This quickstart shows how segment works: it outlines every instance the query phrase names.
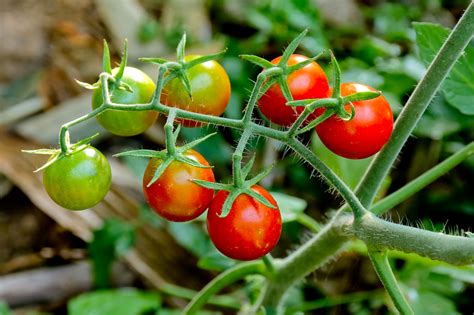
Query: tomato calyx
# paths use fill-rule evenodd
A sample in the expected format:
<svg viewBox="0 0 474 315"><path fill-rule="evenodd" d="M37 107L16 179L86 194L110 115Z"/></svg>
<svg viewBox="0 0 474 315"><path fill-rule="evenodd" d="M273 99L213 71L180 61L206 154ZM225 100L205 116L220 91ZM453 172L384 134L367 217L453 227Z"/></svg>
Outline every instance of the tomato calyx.
<svg viewBox="0 0 474 315"><path fill-rule="evenodd" d="M22 150L22 152L30 154L47 155L51 155L47 162L33 172L38 172L46 168L51 165L64 156L71 155L77 152L81 151L90 146L90 142L96 137L98 136L98 132L92 136L82 139L75 143L71 144L70 139L69 132L66 132L65 137L66 139L67 149L64 153L61 149L46 149L26 150Z"/></svg>
<svg viewBox="0 0 474 315"><path fill-rule="evenodd" d="M260 194L251 188L268 175L272 169L272 165L250 179L246 179L251 170L256 157L254 155L245 166L241 170L242 173L243 183L237 187L235 183L226 184L224 183L212 182L195 179L193 182L203 187L217 191L223 190L229 192L224 203L219 217L224 218L230 213L233 203L240 195L244 194L248 195L267 207L278 211L276 207Z"/></svg>
<svg viewBox="0 0 474 315"><path fill-rule="evenodd" d="M290 74L299 70L305 67L320 58L325 53L323 52L313 57L292 65L288 65L288 61L304 38L307 32L307 28L295 38L287 47L277 65L263 58L253 55L240 55L241 58L263 68L261 75L265 78L265 82L259 94L260 98L273 84L277 83L281 89L283 95L287 101L293 101L293 96L290 90L287 79Z"/></svg>
<svg viewBox="0 0 474 315"><path fill-rule="evenodd" d="M111 91L117 89L133 93L132 87L128 84L121 81L122 77L123 77L128 57L128 42L125 38L124 45L124 49L118 71L113 75L112 71L110 55L110 51L106 40L104 40L104 47L102 65L103 69L103 73L101 73L100 77L105 77L108 84L108 90ZM91 90L93 90L101 88L101 82L100 78L96 83L91 84L77 80L74 80L82 87ZM103 101L106 103L106 100Z"/></svg>
<svg viewBox="0 0 474 315"><path fill-rule="evenodd" d="M165 67L169 72L165 80L166 83L164 85L172 79L177 77L183 85L187 93L191 100L193 99L192 95L192 91L190 79L188 75L187 70L199 64L209 61L217 59L221 57L225 54L226 50L217 53L200 56L189 61L186 61L185 49L186 43L186 34L184 33L177 47L176 54L176 62L172 61L162 58L151 57L145 58L139 58L140 61L148 62L159 65L161 67Z"/></svg>

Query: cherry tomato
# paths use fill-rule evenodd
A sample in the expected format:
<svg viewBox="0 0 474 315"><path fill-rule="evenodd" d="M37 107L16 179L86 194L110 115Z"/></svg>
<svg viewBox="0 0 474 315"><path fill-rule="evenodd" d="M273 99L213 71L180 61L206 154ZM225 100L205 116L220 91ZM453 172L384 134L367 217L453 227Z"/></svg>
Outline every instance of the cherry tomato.
<svg viewBox="0 0 474 315"><path fill-rule="evenodd" d="M262 204L250 196L243 194L236 198L228 215L224 218L218 217L221 213L223 205L229 193L226 191L219 191L216 195L209 208L207 216L207 224L208 232L212 241L219 251L228 257L240 260L250 260L257 259L265 255L272 250L277 243L280 237L282 226L282 221L279 209L277 204L273 197L262 187L256 185L251 188L261 195L278 208L272 209Z"/></svg>
<svg viewBox="0 0 474 315"><path fill-rule="evenodd" d="M312 62L304 67L290 74L287 79L288 85L294 100L310 99L315 98L323 98L327 97L329 86L328 80L322 68L316 62ZM279 85L275 82L258 101L258 106L263 115L268 118L272 122L281 126L290 126L295 120L303 110L302 106L296 109L286 105L286 100ZM304 61L310 58L301 55L293 54L288 61L288 65L293 65ZM271 61L275 65L279 63L281 56Z"/></svg>
<svg viewBox="0 0 474 315"><path fill-rule="evenodd" d="M143 188L145 196L150 206L161 216L171 221L180 222L192 220L202 214L208 207L212 199L214 194L213 190L197 185L190 180L195 179L199 179L214 182L214 175L212 169L208 168L200 168L183 163L179 161L174 161L169 165L161 176L149 188L147 186L154 176L156 169L164 162L160 159L155 158L150 160L145 172L143 179ZM185 152L185 156L194 160L203 165L209 165L202 155L192 149Z"/></svg>
<svg viewBox="0 0 474 315"><path fill-rule="evenodd" d="M231 88L229 78L223 67L216 61L212 60L194 66L187 70L187 74L189 78L192 92L192 100L189 96L185 88L179 78L175 78L168 83L162 90L161 101L165 105L203 114L218 116L224 113L230 98ZM186 120L178 120L185 126L190 127L194 127L202 125L202 123ZM198 55L189 55L184 59L190 61L199 57Z"/></svg>
<svg viewBox="0 0 474 315"><path fill-rule="evenodd" d="M158 116L158 112L152 110L148 111L128 111L112 110L108 109L96 117L99 123L110 132L116 135L123 136L131 136L139 134L148 129L156 120ZM132 67L125 67L124 73L121 81L127 84L132 88L133 92L123 90L116 88L111 91L111 101L115 103L126 104L148 103L152 98L156 86L149 76L140 70ZM103 104L101 89L95 89L92 98L92 108L95 109ZM118 72L119 68L114 68L111 73L114 75Z"/></svg>
<svg viewBox="0 0 474 315"><path fill-rule="evenodd" d="M89 146L83 149L61 157L56 161L45 169L43 176L43 183L48 194L58 205L71 210L80 210L90 208L96 205L104 198L108 191L111 183L111 170L108 162L102 153L93 147Z"/></svg>
<svg viewBox="0 0 474 315"><path fill-rule="evenodd" d="M343 157L351 159L361 159L366 158L378 152L388 141L391 135L393 127L393 115L389 104L383 96L364 101L353 102L355 110L355 115L351 121L345 121L335 115L332 116L316 127L317 133L323 143L333 152ZM347 96L358 92L371 91L376 91L372 87L357 83L343 83L341 86L341 96ZM321 114L325 109L318 109L316 113ZM345 110L350 112L350 108L347 104Z"/></svg>

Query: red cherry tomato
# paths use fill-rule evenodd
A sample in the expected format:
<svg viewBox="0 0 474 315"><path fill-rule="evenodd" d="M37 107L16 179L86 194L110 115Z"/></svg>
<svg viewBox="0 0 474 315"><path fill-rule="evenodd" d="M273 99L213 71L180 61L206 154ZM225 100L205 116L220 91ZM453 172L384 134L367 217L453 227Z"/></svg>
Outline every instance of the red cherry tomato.
<svg viewBox="0 0 474 315"><path fill-rule="evenodd" d="M203 114L218 116L224 113L230 98L231 90L230 81L225 69L216 61L212 60L194 66L185 71L189 78L192 94L192 100L189 96L185 88L179 78L175 78L162 88L161 102L165 105ZM178 119L185 127L196 127L202 125L202 123L188 120L182 120ZM186 62L201 57L197 55L190 55L185 58Z"/></svg>
<svg viewBox="0 0 474 315"><path fill-rule="evenodd" d="M312 62L304 67L290 74L287 79L288 85L294 100L310 99L315 98L326 98L329 88L328 80L322 68L316 62ZM261 112L271 121L276 124L283 126L290 126L295 120L303 110L302 106L296 109L286 105L286 100L279 85L274 83L258 101L258 106ZM288 61L288 65L293 65L304 61L310 58L301 55L293 54ZM278 57L270 62L276 65L282 57Z"/></svg>
<svg viewBox="0 0 474 315"><path fill-rule="evenodd" d="M389 104L383 96L364 101L353 102L355 110L355 115L351 121L345 121L335 115L332 116L316 127L317 133L323 143L333 152L343 157L351 159L361 159L366 158L378 152L388 141L391 135L393 127L393 115ZM372 87L357 83L343 83L341 86L341 96L347 96L358 92L371 91L376 91ZM325 109L318 109L316 113L321 114ZM349 105L346 105L346 111L350 111Z"/></svg>
<svg viewBox="0 0 474 315"><path fill-rule="evenodd" d="M278 208L272 209L262 204L250 196L243 194L236 198L228 215L223 218L219 217L222 211L223 205L229 193L225 191L219 191L216 195L209 208L207 218L207 224L208 232L212 241L220 252L229 257L240 260L250 260L257 259L265 255L272 250L277 243L280 237L282 226L282 219L276 202L272 196L262 187L256 185L251 188L261 195Z"/></svg>
<svg viewBox="0 0 474 315"><path fill-rule="evenodd" d="M161 176L149 188L147 186L154 176L156 169L164 162L160 159L155 158L150 160L145 172L143 179L143 188L145 196L150 206L161 216L171 221L182 222L191 220L202 214L208 207L212 200L214 194L213 190L197 185L190 180L194 179L198 179L215 182L214 175L212 169L208 168L200 168L183 163L179 161L174 161L169 165ZM203 165L209 165L202 155L192 149L185 152L185 156L194 160Z"/></svg>

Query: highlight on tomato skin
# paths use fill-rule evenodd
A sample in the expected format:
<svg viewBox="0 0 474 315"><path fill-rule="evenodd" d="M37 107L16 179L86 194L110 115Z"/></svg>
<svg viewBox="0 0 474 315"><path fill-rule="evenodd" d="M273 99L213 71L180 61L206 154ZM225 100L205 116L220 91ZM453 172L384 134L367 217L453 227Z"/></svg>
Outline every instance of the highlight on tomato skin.
<svg viewBox="0 0 474 315"><path fill-rule="evenodd" d="M294 100L321 98L326 98L329 88L329 83L326 74L319 64L314 61L304 67L290 74L287 79L288 85ZM299 114L303 111L303 107L295 108L286 105L287 101L284 96L279 85L275 82L258 101L258 107L264 116L277 125L288 127L296 120ZM302 55L293 54L288 61L288 65L293 65L304 61L310 58ZM270 62L276 66L281 59L281 55ZM316 116L309 116L308 121L314 119Z"/></svg>
<svg viewBox="0 0 474 315"><path fill-rule="evenodd" d="M43 175L43 184L48 194L56 203L64 208L71 210L82 210L90 208L96 205L103 200L109 189L111 184L111 168L105 156L98 150L91 145L81 150L63 156L45 169Z"/></svg>
<svg viewBox="0 0 474 315"><path fill-rule="evenodd" d="M332 116L323 122L316 126L316 131L324 145L336 154L349 159L361 159L369 157L380 151L390 138L393 128L393 114L390 105L383 95L381 95L373 99L363 101L353 102L355 111L355 115L350 121L345 121L336 115ZM346 96L360 92L376 90L370 86L358 83L351 82L341 84L341 95ZM325 109L317 109L316 114L321 115ZM350 112L350 105L345 105L346 112Z"/></svg>
<svg viewBox="0 0 474 315"><path fill-rule="evenodd" d="M223 254L231 258L239 260L252 260L260 258L268 253L275 247L279 240L282 228L282 221L280 211L276 202L269 192L260 186L256 185L251 189L260 194L276 207L275 209L269 208L253 198L245 194L238 196L234 202L229 213L226 217L220 217L223 205L229 193L226 191L218 191L209 208L207 216L207 226L209 235L216 248Z"/></svg>
<svg viewBox="0 0 474 315"><path fill-rule="evenodd" d="M170 164L159 178L151 186L147 187L154 175L156 170L163 161L160 159L155 158L150 160L143 177L143 190L147 201L151 208L160 216L170 221L179 222L189 221L198 217L207 209L213 198L215 192L211 189L205 188L194 183L190 180L197 179L214 182L214 174L211 168L201 168L189 165L179 161L174 161ZM202 155L196 151L189 149L184 155L207 167L209 164Z"/></svg>
<svg viewBox="0 0 474 315"><path fill-rule="evenodd" d="M165 105L203 114L218 116L222 115L225 111L229 102L231 94L231 83L226 71L216 60L211 60L206 62L196 65L186 70L189 79L192 92L192 100L189 96L184 86L179 78L174 78L164 86L162 92L160 100ZM202 123L184 119L177 119L177 121L182 123L186 127L197 127L202 126ZM199 55L187 55L184 60L190 61L200 57Z"/></svg>
<svg viewBox="0 0 474 315"><path fill-rule="evenodd" d="M159 113L153 110L139 111L127 111L107 109L96 117L99 124L113 134L120 136L132 136L140 134L147 130L156 120ZM124 104L144 104L150 102L153 96L155 89L155 84L149 76L139 69L132 67L125 67L121 81L129 85L133 91L127 91L116 88L111 91L111 101L115 103ZM92 97L92 108L95 109L103 104L102 93L102 88L94 90ZM115 68L111 70L113 75L117 74L119 68Z"/></svg>

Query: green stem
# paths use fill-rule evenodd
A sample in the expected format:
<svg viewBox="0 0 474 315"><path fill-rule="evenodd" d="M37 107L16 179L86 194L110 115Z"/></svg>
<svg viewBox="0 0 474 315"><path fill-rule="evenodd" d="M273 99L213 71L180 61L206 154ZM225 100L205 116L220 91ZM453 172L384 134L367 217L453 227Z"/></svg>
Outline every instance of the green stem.
<svg viewBox="0 0 474 315"><path fill-rule="evenodd" d="M474 30L474 2L471 2L467 9L445 42L428 68L426 73L413 92L396 121L392 135L390 140L372 162L356 189L356 193L359 197L362 204L367 207L370 206L385 178L405 143L421 117L435 95L444 79L449 73L452 67L456 62L472 38Z"/></svg>
<svg viewBox="0 0 474 315"><path fill-rule="evenodd" d="M318 222L308 215L304 213L302 213L297 215L296 221L311 231L311 232L316 233L320 231L322 227Z"/></svg>
<svg viewBox="0 0 474 315"><path fill-rule="evenodd" d="M296 139L292 138L287 143L295 152L312 165L315 169L319 171L322 176L337 190L349 205L353 211L355 218L360 218L367 212L356 196L348 186L331 170L304 145Z"/></svg>
<svg viewBox="0 0 474 315"><path fill-rule="evenodd" d="M159 287L160 292L171 296L178 297L184 299L190 300L199 293L197 291L185 288L175 285L167 283ZM240 309L240 305L239 301L234 298L230 296L224 295L215 295L211 300L207 301L207 304L236 310Z"/></svg>
<svg viewBox="0 0 474 315"><path fill-rule="evenodd" d="M273 260L273 257L270 255L272 254L268 254L262 257L262 261L263 261L267 270L268 274L273 275L275 272L275 268Z"/></svg>
<svg viewBox="0 0 474 315"><path fill-rule="evenodd" d="M369 210L378 215L382 214L386 212L410 197L445 174L459 164L469 157L474 154L474 142L471 143L460 150L447 159L431 169L410 182L403 187L394 192L377 203Z"/></svg>
<svg viewBox="0 0 474 315"><path fill-rule="evenodd" d="M175 137L173 133L173 123L176 116L176 112L175 110L171 110L167 118L167 120L164 127L166 139L166 147L167 151L170 155L174 155L176 151L175 142Z"/></svg>
<svg viewBox="0 0 474 315"><path fill-rule="evenodd" d="M190 302L184 311L184 314L190 315L196 313L209 299L211 297L218 292L224 287L233 283L241 279L245 276L251 274L261 274L265 273L265 266L262 261L258 260L239 264L230 269L226 270L215 278L204 287Z"/></svg>
<svg viewBox="0 0 474 315"><path fill-rule="evenodd" d="M368 247L380 250L391 249L399 250L408 253L414 253L431 259L443 261L455 265L466 265L474 263L474 238L450 235L420 229L385 221L377 217L371 213L367 213L361 220L354 221L353 230L356 236L366 243Z"/></svg>
<svg viewBox="0 0 474 315"><path fill-rule="evenodd" d="M243 187L245 178L244 179L242 173L241 164L243 156L243 152L250 137L252 133L252 128L246 128L243 132L239 141L236 149L232 156L233 162L233 173L234 185L239 188Z"/></svg>
<svg viewBox="0 0 474 315"><path fill-rule="evenodd" d="M246 107L243 119L243 123L246 124L251 121L251 119L255 105L259 97L262 86L266 79L266 74L262 72L257 77L257 79L252 91L250 98Z"/></svg>
<svg viewBox="0 0 474 315"><path fill-rule="evenodd" d="M377 274L382 283L389 294L394 304L397 309L402 315L409 314L414 314L414 313L407 301L401 290L393 273L390 265L388 260L386 251L381 252L377 251L369 251L369 256L373 264Z"/></svg>

